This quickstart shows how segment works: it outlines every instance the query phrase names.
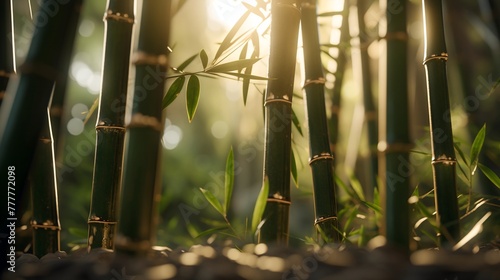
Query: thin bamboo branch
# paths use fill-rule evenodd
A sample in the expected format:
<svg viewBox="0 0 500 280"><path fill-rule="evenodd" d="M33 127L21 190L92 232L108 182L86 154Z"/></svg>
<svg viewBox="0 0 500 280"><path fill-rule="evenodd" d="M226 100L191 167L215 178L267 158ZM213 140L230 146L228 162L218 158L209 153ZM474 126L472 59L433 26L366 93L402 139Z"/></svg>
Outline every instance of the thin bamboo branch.
<svg viewBox="0 0 500 280"><path fill-rule="evenodd" d="M88 249L101 248L112 249L114 244L114 236L117 219L118 202L121 185L125 128L125 114L130 57L132 30L134 22L134 0L108 0L105 16L105 48L103 60L103 72L96 128L96 145L91 203L88 224Z"/></svg>
<svg viewBox="0 0 500 280"><path fill-rule="evenodd" d="M147 254L151 249L155 239L156 217L159 187L161 179L159 170L161 159L161 140L163 128L162 119L162 102L165 79L154 80L153 75L162 76L167 72L167 50L169 34L171 0L148 0L143 2L138 49L134 52L133 60L136 70L134 101L130 119L127 123L123 187L120 212L120 222L118 226L115 246L117 252L139 255Z"/></svg>
<svg viewBox="0 0 500 280"><path fill-rule="evenodd" d="M293 89L297 50L298 32L300 20L300 12L294 0L273 0L271 10L272 17L271 28L271 40L269 64L269 81L267 86L265 104L265 128L264 177L269 179L269 196L263 216L265 220L259 234L259 241L264 242L274 242L284 245L288 244L290 196L290 165L291 145L292 103Z"/></svg>
<svg viewBox="0 0 500 280"><path fill-rule="evenodd" d="M442 0L423 0L424 36L425 43L424 64L426 74L429 109L429 113L432 148L432 162L436 209L436 219L441 231L440 240L442 245L446 246L456 242L460 239L459 215L458 211L456 189L456 167L457 163L453 143L453 135L451 122L449 97L447 79L446 62L448 58L445 41L442 4Z"/></svg>
<svg viewBox="0 0 500 280"><path fill-rule="evenodd" d="M316 0L302 0L301 9L302 16L301 20L305 70L305 85L304 83L307 116L309 131L309 146L310 156L309 163L311 167L313 180L315 218L315 225L325 242L338 242L340 238L338 227L336 196L334 177L333 157L330 151L327 124L324 87L325 81L321 56L318 27L316 5Z"/></svg>

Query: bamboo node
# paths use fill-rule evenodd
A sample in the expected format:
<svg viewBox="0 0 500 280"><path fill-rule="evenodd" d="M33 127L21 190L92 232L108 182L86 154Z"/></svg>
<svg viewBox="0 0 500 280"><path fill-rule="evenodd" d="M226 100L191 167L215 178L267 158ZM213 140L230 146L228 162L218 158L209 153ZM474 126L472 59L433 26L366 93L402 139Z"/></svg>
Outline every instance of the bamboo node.
<svg viewBox="0 0 500 280"><path fill-rule="evenodd" d="M440 164L451 165L455 165L457 162L457 160L451 157L447 157L447 156L443 154L444 155L439 156L439 157L432 160L432 165L436 164Z"/></svg>
<svg viewBox="0 0 500 280"><path fill-rule="evenodd" d="M324 85L326 83L326 79L324 77L320 77L316 79L307 79L304 84L303 88L307 87L308 85L315 84L320 84Z"/></svg>
<svg viewBox="0 0 500 280"><path fill-rule="evenodd" d="M163 127L161 123L157 118L152 116L148 116L139 113L133 114L130 122L127 126L127 128L138 127L148 127L158 131L161 132Z"/></svg>
<svg viewBox="0 0 500 280"><path fill-rule="evenodd" d="M423 65L424 65L428 64L426 63L432 60L442 60L447 61L448 59L448 54L445 52L440 53L442 54L433 54L428 57L423 61Z"/></svg>
<svg viewBox="0 0 500 280"><path fill-rule="evenodd" d="M288 96L284 95L286 96L278 97L274 97L272 94L270 97L265 100L264 106L267 106L268 103L279 102L289 104L291 105L292 103L289 99L288 101Z"/></svg>
<svg viewBox="0 0 500 280"><path fill-rule="evenodd" d="M327 152L324 152L317 155L312 156L310 160L309 161L309 165L310 165L315 162L321 160L333 160L334 158L331 154Z"/></svg>
<svg viewBox="0 0 500 280"><path fill-rule="evenodd" d="M329 217L320 217L315 219L314 225L317 225L324 222L331 220L338 220L337 216L331 216Z"/></svg>
<svg viewBox="0 0 500 280"><path fill-rule="evenodd" d="M108 125L103 122L101 122L96 126L96 130L125 130L125 127L119 126Z"/></svg>
<svg viewBox="0 0 500 280"><path fill-rule="evenodd" d="M34 224L32 223L31 225L33 229L37 229L52 230L56 231L61 230L61 227L53 225L42 225Z"/></svg>
<svg viewBox="0 0 500 280"><path fill-rule="evenodd" d="M167 60L168 62L167 56L163 54L159 55L150 54L145 52L140 51L136 51L138 52L135 52L132 59L132 63L136 65L152 65L167 66Z"/></svg>
<svg viewBox="0 0 500 280"><path fill-rule="evenodd" d="M105 15L104 18L104 20L111 20L120 21L133 24L134 23L134 19L127 14L125 12L123 15L120 13L119 12L115 13L111 10L108 10Z"/></svg>

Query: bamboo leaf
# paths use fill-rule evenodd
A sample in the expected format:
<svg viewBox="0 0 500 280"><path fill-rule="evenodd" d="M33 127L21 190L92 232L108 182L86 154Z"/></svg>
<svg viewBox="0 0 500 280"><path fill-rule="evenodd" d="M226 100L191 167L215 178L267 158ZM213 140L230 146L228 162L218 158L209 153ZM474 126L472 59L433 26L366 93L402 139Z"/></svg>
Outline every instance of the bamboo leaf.
<svg viewBox="0 0 500 280"><path fill-rule="evenodd" d="M480 152L484 143L486 132L486 125L483 125L483 126L476 136L473 142L470 153L470 169L472 174L474 174L477 168L478 161L479 155Z"/></svg>
<svg viewBox="0 0 500 280"><path fill-rule="evenodd" d="M339 15L342 15L342 11L330 11L332 12L328 12L320 13L316 16L321 17L327 17Z"/></svg>
<svg viewBox="0 0 500 280"><path fill-rule="evenodd" d="M269 182L267 178L267 176L264 180L262 187L257 198L255 206L252 217L252 225L251 230L255 233L258 227L261 222L264 211L266 207L268 195L269 193Z"/></svg>
<svg viewBox="0 0 500 280"><path fill-rule="evenodd" d="M198 55L199 54L195 54L193 55L184 61L181 65L176 68L173 69L181 72L195 60Z"/></svg>
<svg viewBox="0 0 500 280"><path fill-rule="evenodd" d="M293 149L291 149L291 171L292 177L297 188L299 187L298 179L298 175L296 162Z"/></svg>
<svg viewBox="0 0 500 280"><path fill-rule="evenodd" d="M92 116L95 111L97 110L99 103L99 98L96 98L91 107L87 113L84 120L84 126Z"/></svg>
<svg viewBox="0 0 500 280"><path fill-rule="evenodd" d="M295 112L296 111L292 109L292 121L297 130L301 136L304 136L302 130L299 120Z"/></svg>
<svg viewBox="0 0 500 280"><path fill-rule="evenodd" d="M224 213L226 216L230 205L230 203L234 185L234 158L233 149L232 146L227 157L226 163L225 178L225 198L224 209Z"/></svg>
<svg viewBox="0 0 500 280"><path fill-rule="evenodd" d="M206 189L200 188L200 190L204 196L205 198L214 208L218 212L224 217L226 217L225 216L222 205L220 203L216 197L212 194L212 192Z"/></svg>
<svg viewBox="0 0 500 280"><path fill-rule="evenodd" d="M186 97L187 110L189 122L191 122L196 112L199 100L200 90L200 85L199 78L195 75L191 75L189 81L188 81Z"/></svg>
<svg viewBox="0 0 500 280"><path fill-rule="evenodd" d="M263 19L265 19L265 15L261 12L258 6L252 6L249 4L245 2L242 2L242 5L246 7L249 11L262 18Z"/></svg>
<svg viewBox="0 0 500 280"><path fill-rule="evenodd" d="M466 234L453 248L454 251L458 250L466 244L480 233L482 232L484 222L490 217L492 213L491 212L487 212L474 226L469 233Z"/></svg>
<svg viewBox="0 0 500 280"><path fill-rule="evenodd" d="M231 71L241 70L242 69L252 65L261 59L259 58L252 58L248 59L244 59L225 63L216 65L217 66L210 67L205 71L208 73L214 73L212 72L221 73Z"/></svg>
<svg viewBox="0 0 500 280"><path fill-rule="evenodd" d="M240 53L239 59L241 60L246 59L247 52L249 43L247 41L243 47Z"/></svg>
<svg viewBox="0 0 500 280"><path fill-rule="evenodd" d="M271 80L271 78L264 77L253 75L239 73L233 72L220 72L220 74L229 75L234 76L240 78L246 78L256 80Z"/></svg>
<svg viewBox="0 0 500 280"><path fill-rule="evenodd" d="M184 85L185 81L185 76L181 76L175 80L170 87L167 92L163 99L162 104L162 109L164 109L167 107L175 100L182 89Z"/></svg>
<svg viewBox="0 0 500 280"><path fill-rule="evenodd" d="M250 11L246 11L235 24L223 40L216 53L214 60L215 62L231 45L233 37L234 38L238 31L246 20L250 14Z"/></svg>
<svg viewBox="0 0 500 280"><path fill-rule="evenodd" d="M250 83L250 78L243 78L242 86L243 98L244 105L246 105L246 103L248 95ZM246 68L244 72L244 75L250 75L252 71L253 66L250 66Z"/></svg>
<svg viewBox="0 0 500 280"><path fill-rule="evenodd" d="M208 64L208 57L204 49L202 49L199 55L200 57L200 59L202 63L203 69L205 70Z"/></svg>
<svg viewBox="0 0 500 280"><path fill-rule="evenodd" d="M202 232L198 234L195 238L195 239L200 238L204 236L210 235L214 233L217 233L221 231L225 230L229 228L226 224L225 226L218 227L209 229Z"/></svg>
<svg viewBox="0 0 500 280"><path fill-rule="evenodd" d="M478 165L480 169L484 174L496 187L500 189L500 179L491 169L484 165L480 163Z"/></svg>
<svg viewBox="0 0 500 280"><path fill-rule="evenodd" d="M467 159L465 156L465 155L460 147L459 143L455 142L454 145L455 149L464 163L468 166L469 166Z"/></svg>
<svg viewBox="0 0 500 280"><path fill-rule="evenodd" d="M377 214L382 214L382 208L380 206L370 202L366 201L361 201L362 204L371 209L375 211L373 212L379 213Z"/></svg>
<svg viewBox="0 0 500 280"><path fill-rule="evenodd" d="M350 182L353 189L361 201L365 201L365 199L362 186L358 179L357 179L352 175L350 178Z"/></svg>

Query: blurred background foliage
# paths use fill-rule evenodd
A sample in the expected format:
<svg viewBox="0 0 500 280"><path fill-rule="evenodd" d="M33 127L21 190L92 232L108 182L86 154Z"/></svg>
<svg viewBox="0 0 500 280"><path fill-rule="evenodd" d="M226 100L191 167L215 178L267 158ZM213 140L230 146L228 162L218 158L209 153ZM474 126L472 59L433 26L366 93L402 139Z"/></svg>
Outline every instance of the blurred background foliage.
<svg viewBox="0 0 500 280"><path fill-rule="evenodd" d="M158 245L176 247L207 241L207 236L197 239L193 238L203 231L218 226L218 215L203 198L199 188L209 189L219 197L223 197L225 159L230 147L234 148L235 166L235 187L229 217L235 227L243 232L249 225L254 204L262 182L262 160L264 135L262 97L266 81L258 81L251 86L246 106L243 105L241 83L235 80L202 78L200 104L195 119L189 124L183 92L166 110L163 159L163 179L158 236ZM485 122L488 128L481 161L499 174L500 141L499 89L494 87L500 75L499 18L498 4L493 4L494 10L489 10L489 0L447 0L445 20L449 58L448 64L453 128L461 149L468 153L474 136ZM85 1L70 73L70 80L63 118L62 133L56 142L62 231L61 249L68 250L85 244L95 142L95 114L89 114L99 92L104 32L103 16L106 1ZM241 2L254 3L250 0L187 0L172 18L172 27L170 65L174 67L204 49L211 58L227 32L246 10ZM432 189L432 183L428 134L428 119L423 60L422 14L420 0L412 0L409 6L409 89L412 138L416 144L415 150L425 153L413 153L411 157L415 169L413 180L421 195ZM360 83L353 72L349 58L342 90L342 108L340 117L339 142L336 155L336 174L346 186L369 185L369 151L362 107ZM309 141L295 129L293 135L295 156L299 173L297 187L292 189L290 245L302 244L305 237L314 235L312 197L312 180L307 162ZM371 59L373 91L377 97L378 49L378 24L381 14L377 1L367 0L372 3L364 17L366 29L361 35L369 37L368 51ZM15 37L18 66L26 54L33 28L28 1L15 1ZM376 229L374 211L358 205L338 187L343 194L340 203L345 223L351 215L351 226L361 237L360 226L364 225L374 233ZM301 88L303 81L302 50L299 48L294 107L303 130L307 131ZM320 40L326 44L338 40L341 17L320 17ZM261 60L254 65L253 75L267 76L269 39L263 23L260 40ZM342 9L343 0L320 0L318 11L322 13ZM498 190L483 180L476 179L473 185L475 191L499 196ZM500 234L498 226L499 216L497 210L487 223L492 230L488 237L490 241ZM325 69L333 73L336 67L335 61L324 55ZM201 69L201 63L196 59L185 71ZM467 181L459 184L459 193L467 193ZM327 90L332 88L332 74L327 74ZM33 13L39 8L37 1L31 1ZM427 205L432 205L434 199L430 196ZM414 223L421 217L414 214ZM351 48L346 48L350 58ZM470 222L470 230L476 219Z"/></svg>

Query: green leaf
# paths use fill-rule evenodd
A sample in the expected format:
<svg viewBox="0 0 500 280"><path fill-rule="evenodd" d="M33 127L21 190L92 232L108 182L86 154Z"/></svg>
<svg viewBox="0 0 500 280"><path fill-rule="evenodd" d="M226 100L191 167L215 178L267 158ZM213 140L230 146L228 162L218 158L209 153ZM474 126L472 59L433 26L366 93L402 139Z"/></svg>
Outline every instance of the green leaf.
<svg viewBox="0 0 500 280"><path fill-rule="evenodd" d="M295 112L296 111L292 109L292 121L297 130L301 136L304 136L302 130L299 120Z"/></svg>
<svg viewBox="0 0 500 280"><path fill-rule="evenodd" d="M218 212L224 217L225 217L225 215L222 206L218 200L212 193L212 192L206 189L200 188L200 190L204 196L205 198L214 208Z"/></svg>
<svg viewBox="0 0 500 280"><path fill-rule="evenodd" d="M244 105L246 105L246 103L248 95L250 83L250 78L243 78L242 86L243 98ZM252 71L253 66L250 66L246 68L244 72L244 75L250 75Z"/></svg>
<svg viewBox="0 0 500 280"><path fill-rule="evenodd" d="M484 165L480 163L478 165L480 169L484 174L496 187L500 189L500 179L491 169Z"/></svg>
<svg viewBox="0 0 500 280"><path fill-rule="evenodd" d="M363 205L364 205L369 208L375 211L376 213L381 214L382 214L382 208L378 205L377 205L374 203L373 203L366 201L361 201Z"/></svg>
<svg viewBox="0 0 500 280"><path fill-rule="evenodd" d="M252 65L261 59L259 58L250 58L248 59L243 59L220 64L214 66L207 69L206 70L207 73L222 73L232 71L238 71L242 69Z"/></svg>
<svg viewBox="0 0 500 280"><path fill-rule="evenodd" d="M162 109L164 109L167 107L175 100L182 89L184 85L185 81L185 76L180 76L171 85L163 99L162 104Z"/></svg>
<svg viewBox="0 0 500 280"><path fill-rule="evenodd" d="M291 149L291 172L293 180L297 188L299 187L298 179L298 175L296 162L293 149Z"/></svg>
<svg viewBox="0 0 500 280"><path fill-rule="evenodd" d="M225 230L229 228L229 226L225 225L227 226L223 226L209 229L202 232L198 234L195 238L195 239L200 238L204 236L210 235L214 233L217 233L221 231Z"/></svg>
<svg viewBox="0 0 500 280"><path fill-rule="evenodd" d="M470 169L472 174L474 174L477 168L478 161L479 155L480 152L484 143L485 138L486 134L486 125L483 125L483 126L476 136L473 142L470 153Z"/></svg>
<svg viewBox="0 0 500 280"><path fill-rule="evenodd" d="M252 226L251 228L253 233L255 233L262 219L263 214L266 207L268 195L269 195L269 182L267 176L264 180L262 187L257 198L255 206L252 217Z"/></svg>
<svg viewBox="0 0 500 280"><path fill-rule="evenodd" d="M69 233L74 236L81 238L86 238L88 234L88 231L85 229L74 227L72 227L68 229Z"/></svg>
<svg viewBox="0 0 500 280"><path fill-rule="evenodd" d="M195 54L193 55L187 59L179 66L173 69L181 72L190 64L195 60L198 55L199 54Z"/></svg>
<svg viewBox="0 0 500 280"><path fill-rule="evenodd" d="M191 75L187 86L186 100L187 110L189 122L191 122L196 112L199 100L200 94L200 85L199 78L195 75Z"/></svg>
<svg viewBox="0 0 500 280"><path fill-rule="evenodd" d="M250 11L246 11L235 24L223 40L218 49L214 58L214 62L215 61L232 45L232 39L234 38L238 31L246 20L250 14Z"/></svg>
<svg viewBox="0 0 500 280"><path fill-rule="evenodd" d="M203 69L207 69L206 68L208 64L208 57L204 49L202 49L199 55L200 57L200 59L202 63Z"/></svg>
<svg viewBox="0 0 500 280"><path fill-rule="evenodd" d="M361 184L358 179L354 177L354 175L353 175L351 176L350 177L350 182L353 189L357 195L357 196L361 201L365 201L364 193Z"/></svg>
<svg viewBox="0 0 500 280"><path fill-rule="evenodd" d="M230 205L230 203L234 185L234 158L233 149L231 146L231 148L228 155L226 160L225 179L225 198L224 209L224 213L226 216Z"/></svg>
<svg viewBox="0 0 500 280"><path fill-rule="evenodd" d="M254 75L251 75L234 72L220 72L220 74L229 75L234 76L240 78L246 78L256 80L272 80L272 78L263 77Z"/></svg>
<svg viewBox="0 0 500 280"><path fill-rule="evenodd" d="M460 147L460 143L454 142L454 145L455 149L464 163L468 166L469 166L467 159L465 156L465 155Z"/></svg>

